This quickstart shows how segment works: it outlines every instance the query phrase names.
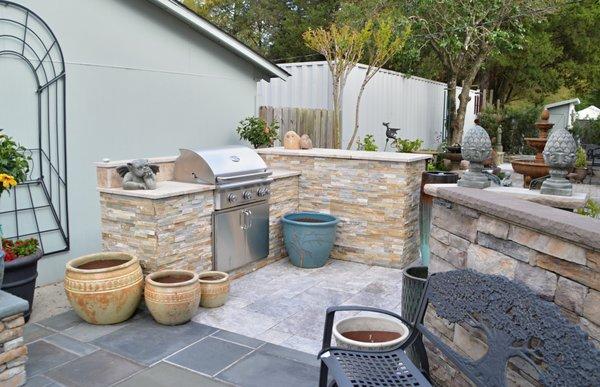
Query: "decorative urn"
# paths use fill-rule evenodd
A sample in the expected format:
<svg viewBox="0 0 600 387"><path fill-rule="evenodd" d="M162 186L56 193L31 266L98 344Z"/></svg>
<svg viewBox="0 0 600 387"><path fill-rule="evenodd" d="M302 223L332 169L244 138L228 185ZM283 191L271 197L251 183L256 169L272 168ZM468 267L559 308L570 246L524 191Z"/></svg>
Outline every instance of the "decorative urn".
<svg viewBox="0 0 600 387"><path fill-rule="evenodd" d="M566 177L573 167L575 162L575 156L577 148L577 144L571 134L563 127L558 127L551 131L544 149L543 154L544 161L549 168L550 177L543 182L541 189L542 194L565 196L572 196L572 184Z"/></svg>
<svg viewBox="0 0 600 387"><path fill-rule="evenodd" d="M463 134L461 152L464 159L469 161L469 170L465 172L457 184L463 187L477 188L482 189L490 186L490 181L483 172L484 161L488 159L492 152L491 140L485 129L478 124L479 120L477 119L474 126L469 129Z"/></svg>

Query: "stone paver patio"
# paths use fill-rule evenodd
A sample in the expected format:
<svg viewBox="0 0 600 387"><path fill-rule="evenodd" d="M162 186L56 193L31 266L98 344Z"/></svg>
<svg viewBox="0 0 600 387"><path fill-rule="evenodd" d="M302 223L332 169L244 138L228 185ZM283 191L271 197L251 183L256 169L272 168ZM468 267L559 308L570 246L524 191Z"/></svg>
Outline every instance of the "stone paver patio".
<svg viewBox="0 0 600 387"><path fill-rule="evenodd" d="M229 385L252 386L308 386L317 384L319 364L316 357L320 344L326 307L331 305L352 304L375 306L398 311L401 298L401 270L392 269L336 260L331 260L325 267L317 269L298 269L284 259L232 282L230 300L225 306L215 309L201 309L191 323L173 327L162 326L154 322L147 311L141 310L131 319L121 324L106 326L96 326L85 323L70 310L48 318L27 324L25 338L29 348L28 386L173 386L224 386Z"/></svg>

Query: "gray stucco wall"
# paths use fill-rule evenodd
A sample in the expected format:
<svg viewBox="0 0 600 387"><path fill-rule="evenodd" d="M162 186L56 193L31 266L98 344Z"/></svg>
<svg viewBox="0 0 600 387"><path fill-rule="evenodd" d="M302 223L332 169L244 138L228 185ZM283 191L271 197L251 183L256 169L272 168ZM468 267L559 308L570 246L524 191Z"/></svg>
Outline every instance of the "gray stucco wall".
<svg viewBox="0 0 600 387"><path fill-rule="evenodd" d="M95 171L92 163L103 158L117 159L178 154L178 147L214 146L239 142L234 130L241 118L255 113L256 82L263 75L252 65L217 45L172 16L145 0L16 0L43 18L57 36L66 60L67 98L67 143L71 237L71 249L68 253L45 257L40 263L38 285L61 280L65 262L71 258L100 250L100 214ZM9 134L26 143L36 136L36 103L33 79L26 66L15 59L0 58L0 101L0 126Z"/></svg>

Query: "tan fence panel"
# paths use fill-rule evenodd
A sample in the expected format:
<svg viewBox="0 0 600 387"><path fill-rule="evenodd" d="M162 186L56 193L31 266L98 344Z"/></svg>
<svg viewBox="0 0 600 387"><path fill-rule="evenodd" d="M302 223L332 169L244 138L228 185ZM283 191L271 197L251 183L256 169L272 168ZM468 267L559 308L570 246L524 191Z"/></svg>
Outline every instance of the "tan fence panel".
<svg viewBox="0 0 600 387"><path fill-rule="evenodd" d="M311 138L314 147L325 148L333 148L333 111L325 109L311 109L303 108L283 107L261 106L259 109L259 116L269 124L275 121L279 123L279 138L281 142L285 133L291 130L295 131L300 135L307 134Z"/></svg>

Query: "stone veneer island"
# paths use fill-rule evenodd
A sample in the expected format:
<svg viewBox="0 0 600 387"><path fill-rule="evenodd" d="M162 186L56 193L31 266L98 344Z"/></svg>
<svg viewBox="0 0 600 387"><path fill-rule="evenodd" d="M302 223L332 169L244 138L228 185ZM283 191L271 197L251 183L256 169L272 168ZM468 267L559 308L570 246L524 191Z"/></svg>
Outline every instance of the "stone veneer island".
<svg viewBox="0 0 600 387"><path fill-rule="evenodd" d="M238 270L234 275L250 271L286 256L279 220L285 213L297 211L321 211L338 216L341 220L332 257L364 263L401 268L418 258L418 211L421 174L430 155L317 149L292 151L281 148L257 149L273 173L270 202L270 253L268 257ZM183 183L172 181L175 157L149 158L150 163L159 164L157 189L151 191L123 190L116 168L127 161L102 162L96 163L101 208L103 250L131 252L139 257L146 272L167 268L182 268L199 271L212 269L212 222L214 185Z"/></svg>

